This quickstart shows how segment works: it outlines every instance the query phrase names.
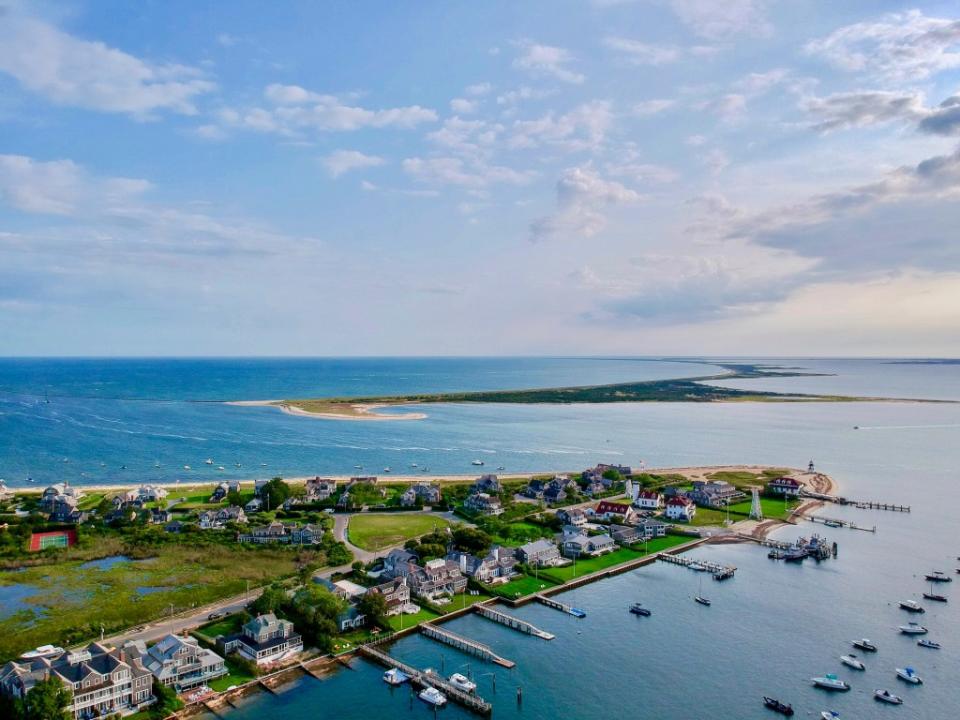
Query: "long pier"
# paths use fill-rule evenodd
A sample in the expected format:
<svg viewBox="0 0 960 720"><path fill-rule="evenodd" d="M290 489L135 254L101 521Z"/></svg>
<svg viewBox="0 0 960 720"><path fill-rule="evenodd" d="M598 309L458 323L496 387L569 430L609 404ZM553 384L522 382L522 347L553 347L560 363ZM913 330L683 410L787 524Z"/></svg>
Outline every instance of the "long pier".
<svg viewBox="0 0 960 720"><path fill-rule="evenodd" d="M414 667L401 662L370 645L363 645L358 648L358 652L364 656L388 668L396 668L408 676L412 684L422 687L433 687L440 691L450 699L479 714L488 715L492 713L492 704L475 694L467 693L453 686L438 674L428 671L422 671Z"/></svg>
<svg viewBox="0 0 960 720"><path fill-rule="evenodd" d="M583 611L542 594L535 595L535 599L542 604L578 618L582 618L586 615Z"/></svg>
<svg viewBox="0 0 960 720"><path fill-rule="evenodd" d="M553 640L555 635L540 629L528 622L515 617L492 607L480 604L475 604L474 609L478 614L490 620L501 624L511 628L540 638L546 640Z"/></svg>
<svg viewBox="0 0 960 720"><path fill-rule="evenodd" d="M422 623L419 627L420 632L430 638L499 665L506 668L515 668L516 662L498 656L489 646L457 634L430 623Z"/></svg>
<svg viewBox="0 0 960 720"><path fill-rule="evenodd" d="M749 541L754 542L762 546L780 550L788 550L795 547L794 543L774 540L766 538L758 538L748 534L742 533L737 533L737 537Z"/></svg>
<svg viewBox="0 0 960 720"><path fill-rule="evenodd" d="M665 553L659 553L656 559L696 570L709 571L716 580L725 579L733 576L737 568L733 566L682 556Z"/></svg>
<svg viewBox="0 0 960 720"><path fill-rule="evenodd" d="M845 520L814 515L805 515L804 518L812 522L821 523L833 527L844 527L855 530L859 530L876 533L876 526L868 527L860 526L853 522Z"/></svg>
<svg viewBox="0 0 960 720"><path fill-rule="evenodd" d="M859 509L870 509L891 511L911 513L911 507L902 505L891 504L872 501L851 501L852 504Z"/></svg>

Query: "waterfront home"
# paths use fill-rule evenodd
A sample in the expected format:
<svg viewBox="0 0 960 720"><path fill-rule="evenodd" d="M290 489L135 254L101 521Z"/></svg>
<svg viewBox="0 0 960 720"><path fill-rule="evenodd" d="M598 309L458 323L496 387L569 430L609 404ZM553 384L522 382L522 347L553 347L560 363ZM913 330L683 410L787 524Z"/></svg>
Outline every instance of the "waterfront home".
<svg viewBox="0 0 960 720"><path fill-rule="evenodd" d="M668 524L656 518L644 518L637 523L636 527L642 539L651 539L657 537L662 537L666 535Z"/></svg>
<svg viewBox="0 0 960 720"><path fill-rule="evenodd" d="M596 468L592 468L584 471L581 475L581 483L595 493L604 492L611 490L614 483L613 479L604 475L604 472Z"/></svg>
<svg viewBox="0 0 960 720"><path fill-rule="evenodd" d="M457 563L442 558L438 558L427 562L407 578L413 595L433 601L442 595L452 595L464 592L467 588L468 578L461 573Z"/></svg>
<svg viewBox="0 0 960 720"><path fill-rule="evenodd" d="M135 489L130 490L125 494L125 498L128 502L139 501L142 503L151 502L156 502L164 500L168 494L167 490L158 486L145 484Z"/></svg>
<svg viewBox="0 0 960 720"><path fill-rule="evenodd" d="M548 539L540 539L523 545L516 550L516 555L519 561L535 567L547 567L556 565L560 559L560 552L555 542Z"/></svg>
<svg viewBox="0 0 960 720"><path fill-rule="evenodd" d="M453 551L447 555L447 559L457 563L461 573L477 581L489 584L506 582L517 574L516 566L518 562L514 549L493 545L484 558L468 553Z"/></svg>
<svg viewBox="0 0 960 720"><path fill-rule="evenodd" d="M284 619L278 619L272 612L254 618L244 625L240 634L224 639L222 643L225 652L230 652L235 650L243 656L260 664L275 662L303 650L302 637L296 632L292 623Z"/></svg>
<svg viewBox="0 0 960 720"><path fill-rule="evenodd" d="M411 594L409 585L405 577L398 577L370 588L368 592L380 594L384 596L386 602L388 615L396 614L403 611L404 607L410 602Z"/></svg>
<svg viewBox="0 0 960 720"><path fill-rule="evenodd" d="M218 510L205 511L198 516L200 529L218 529L223 528L226 523L231 522L243 524L247 522L247 518L243 508L236 506L231 506Z"/></svg>
<svg viewBox="0 0 960 720"><path fill-rule="evenodd" d="M146 667L161 684L175 689L178 693L204 684L228 673L224 659L211 650L201 647L195 638L188 636L183 637L171 634L166 636L148 649L142 641L132 641L125 644L124 649L130 657L139 657Z"/></svg>
<svg viewBox="0 0 960 720"><path fill-rule="evenodd" d="M215 488L209 499L209 503L219 503L225 501L227 496L230 491L230 486L225 482L221 482Z"/></svg>
<svg viewBox="0 0 960 720"><path fill-rule="evenodd" d="M464 508L469 511L483 515L488 515L492 516L502 514L504 510L498 497L482 492L469 495L464 502Z"/></svg>
<svg viewBox="0 0 960 720"><path fill-rule="evenodd" d="M440 502L441 498L440 486L423 483L418 483L411 486L402 494L400 500L402 506L409 507L419 504L428 505L432 505Z"/></svg>
<svg viewBox="0 0 960 720"><path fill-rule="evenodd" d="M624 477L632 476L633 472L631 466L619 465L615 465L599 463L594 469L601 474L612 471L618 473Z"/></svg>
<svg viewBox="0 0 960 720"><path fill-rule="evenodd" d="M482 476L472 484L470 490L471 494L485 493L492 495L497 495L503 490L497 476L492 474L487 474Z"/></svg>
<svg viewBox="0 0 960 720"><path fill-rule="evenodd" d="M778 495L790 497L797 497L805 484L792 476L783 476L774 479L767 484L767 492Z"/></svg>
<svg viewBox="0 0 960 720"><path fill-rule="evenodd" d="M0 693L12 698L21 699L41 680L52 678L59 680L72 694L66 710L69 716L77 720L114 714L130 714L146 707L155 702L152 690L152 674L138 657L132 657L123 649L111 648L99 643L92 643L82 649L27 661L12 661L0 668Z"/></svg>
<svg viewBox="0 0 960 720"><path fill-rule="evenodd" d="M254 497L244 505L244 509L245 513L249 514L258 512L262 510L263 506L263 502L259 497Z"/></svg>
<svg viewBox="0 0 960 720"><path fill-rule="evenodd" d="M65 482L51 485L46 488L43 492L40 503L41 509L48 513L54 513L58 504L67 504L74 508L83 494L75 488Z"/></svg>
<svg viewBox="0 0 960 720"><path fill-rule="evenodd" d="M80 510L76 507L59 499L49 516L49 520L54 523L71 524L79 524L88 520L88 514Z"/></svg>
<svg viewBox="0 0 960 720"><path fill-rule="evenodd" d="M562 544L564 556L572 558L589 557L605 554L616 549L616 544L613 538L606 534L591 536L582 533L575 536L565 538Z"/></svg>
<svg viewBox="0 0 960 720"><path fill-rule="evenodd" d="M575 493L577 488L576 483L566 476L556 476L549 481L543 493L543 500L549 504L556 504L565 501L569 495Z"/></svg>
<svg viewBox="0 0 960 720"><path fill-rule="evenodd" d="M720 508L744 498L745 494L727 481L708 480L710 481L696 480L693 484L693 488L688 494L689 499L698 505L713 508Z"/></svg>
<svg viewBox="0 0 960 720"><path fill-rule="evenodd" d="M623 503L606 501L601 501L592 511L588 509L588 515L592 512L593 516L608 521L616 519L621 520L627 524L635 524L639 519L637 512L627 503Z"/></svg>
<svg viewBox="0 0 960 720"><path fill-rule="evenodd" d="M305 502L312 503L325 501L334 495L336 491L336 482L331 479L316 477L308 479L306 483L306 491Z"/></svg>
<svg viewBox="0 0 960 720"><path fill-rule="evenodd" d="M227 486L228 492L235 492L239 493L241 489L241 482L238 480L230 480L226 482Z"/></svg>
<svg viewBox="0 0 960 720"><path fill-rule="evenodd" d="M663 507L663 497L659 492L652 490L639 490L636 494L633 505L640 510L657 511Z"/></svg>
<svg viewBox="0 0 960 720"><path fill-rule="evenodd" d="M696 512L696 506L693 501L686 497L681 495L677 495L667 500L665 508L666 516L672 520L678 520L688 522L692 520Z"/></svg>
<svg viewBox="0 0 960 720"><path fill-rule="evenodd" d="M336 622L339 632L344 632L362 627L366 621L366 616L357 609L356 605L349 605L344 611L337 616Z"/></svg>
<svg viewBox="0 0 960 720"><path fill-rule="evenodd" d="M571 509L562 509L557 512L556 515L559 520L566 525L571 525L579 527L587 523L588 518L585 512L579 508L575 508Z"/></svg>
<svg viewBox="0 0 960 720"><path fill-rule="evenodd" d="M531 479L524 489L522 493L525 497L536 500L541 500L547 487L548 481L543 479Z"/></svg>
<svg viewBox="0 0 960 720"><path fill-rule="evenodd" d="M609 534L618 545L630 545L643 540L642 531L636 526L609 525Z"/></svg>

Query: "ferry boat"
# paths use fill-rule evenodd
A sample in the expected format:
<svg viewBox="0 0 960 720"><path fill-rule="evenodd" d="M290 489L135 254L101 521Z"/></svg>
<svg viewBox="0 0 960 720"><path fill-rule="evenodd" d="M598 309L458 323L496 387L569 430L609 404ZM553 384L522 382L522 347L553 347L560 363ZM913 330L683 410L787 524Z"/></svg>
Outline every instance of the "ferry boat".
<svg viewBox="0 0 960 720"><path fill-rule="evenodd" d="M934 641L926 639L922 639L917 642L917 646L933 649L941 649L941 645Z"/></svg>
<svg viewBox="0 0 960 720"><path fill-rule="evenodd" d="M930 582L952 582L952 578L947 575L941 571L933 571L925 576L925 579Z"/></svg>
<svg viewBox="0 0 960 720"><path fill-rule="evenodd" d="M792 705L784 703L776 699L770 697L764 696L764 705L768 708L788 717L793 716L794 712Z"/></svg>
<svg viewBox="0 0 960 720"><path fill-rule="evenodd" d="M915 622L911 622L906 625L899 626L900 632L906 634L926 634L929 630Z"/></svg>
<svg viewBox="0 0 960 720"><path fill-rule="evenodd" d="M896 673L899 678L911 684L922 684L922 679L917 675L912 667L907 667L905 668L896 668Z"/></svg>
<svg viewBox="0 0 960 720"><path fill-rule="evenodd" d="M887 690L876 689L874 695L875 699L891 704L898 705L903 704L903 698L891 693Z"/></svg>
<svg viewBox="0 0 960 720"><path fill-rule="evenodd" d="M847 666L861 671L865 670L865 665L857 656L853 654L839 656L843 664Z"/></svg>
<svg viewBox="0 0 960 720"><path fill-rule="evenodd" d="M639 603L634 603L629 609L630 613L641 616L649 616L652 614L651 610L645 608Z"/></svg>
<svg viewBox="0 0 960 720"><path fill-rule="evenodd" d="M409 677L407 674L396 668L392 668L383 673L383 681L392 686L397 686L409 681Z"/></svg>
<svg viewBox="0 0 960 720"><path fill-rule="evenodd" d="M29 660L42 658L53 657L64 653L65 651L62 647L51 645L43 645L35 649L24 653L19 657L24 660Z"/></svg>
<svg viewBox="0 0 960 720"><path fill-rule="evenodd" d="M867 639L863 637L863 639L853 641L852 643L854 647L867 652L877 652L877 647L873 644Z"/></svg>
<svg viewBox="0 0 960 720"><path fill-rule="evenodd" d="M834 674L829 673L824 676L811 678L811 680L815 686L828 690L835 691L848 691L852 688L849 684L841 680Z"/></svg>
<svg viewBox="0 0 960 720"><path fill-rule="evenodd" d="M418 696L423 701L436 707L440 707L446 704L447 700L446 696L436 689L437 688L429 687L421 691Z"/></svg>
<svg viewBox="0 0 960 720"><path fill-rule="evenodd" d="M925 611L923 607L919 605L916 601L910 600L902 600L898 602L900 607L901 608L908 611L914 613L924 613Z"/></svg>
<svg viewBox="0 0 960 720"><path fill-rule="evenodd" d="M460 673L455 673L450 676L449 680L450 684L458 689L468 693L475 691L477 686L475 682L471 681L468 677Z"/></svg>

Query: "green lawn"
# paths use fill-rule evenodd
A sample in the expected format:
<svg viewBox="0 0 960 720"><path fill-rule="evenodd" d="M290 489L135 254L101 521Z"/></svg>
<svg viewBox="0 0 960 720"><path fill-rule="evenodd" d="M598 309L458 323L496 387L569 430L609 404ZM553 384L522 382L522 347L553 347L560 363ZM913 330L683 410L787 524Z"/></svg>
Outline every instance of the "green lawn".
<svg viewBox="0 0 960 720"><path fill-rule="evenodd" d="M225 664L229 672L229 674L208 683L208 687L217 692L221 692L232 686L238 686L254 680L254 676L249 674L243 666L233 661L232 657L228 656L225 659Z"/></svg>
<svg viewBox="0 0 960 720"><path fill-rule="evenodd" d="M205 624L198 628L197 632L208 638L211 642L221 635L226 636L240 632L242 624L242 618L241 614L237 613L228 616L219 620Z"/></svg>
<svg viewBox="0 0 960 720"><path fill-rule="evenodd" d="M678 525L686 525L698 527L703 526L723 526L724 522L727 518L727 511L701 507L697 507L696 512L691 522L687 523L678 522ZM741 515L731 512L730 516L730 520L735 522L743 518ZM749 502L747 509L749 513Z"/></svg>
<svg viewBox="0 0 960 720"><path fill-rule="evenodd" d="M441 616L436 613L426 608L422 608L419 612L413 615L397 615L389 617L389 622L392 629L398 631L421 623L431 621Z"/></svg>
<svg viewBox="0 0 960 720"><path fill-rule="evenodd" d="M800 503L796 500L791 500L786 503L783 500L765 497L760 497L761 507L765 518L770 519L786 519L789 515L791 510ZM749 516L752 505L751 500L746 500L729 506L731 514L737 513L743 516Z"/></svg>
<svg viewBox="0 0 960 720"><path fill-rule="evenodd" d="M493 595L508 599L512 599L532 594L554 586L556 583L542 577L538 579L532 576L523 575L505 584L487 587L487 591Z"/></svg>
<svg viewBox="0 0 960 720"><path fill-rule="evenodd" d="M426 534L439 527L445 527L450 524L445 519L421 513L390 513L374 514L361 513L351 516L348 528L349 538L352 544L369 551L377 551Z"/></svg>

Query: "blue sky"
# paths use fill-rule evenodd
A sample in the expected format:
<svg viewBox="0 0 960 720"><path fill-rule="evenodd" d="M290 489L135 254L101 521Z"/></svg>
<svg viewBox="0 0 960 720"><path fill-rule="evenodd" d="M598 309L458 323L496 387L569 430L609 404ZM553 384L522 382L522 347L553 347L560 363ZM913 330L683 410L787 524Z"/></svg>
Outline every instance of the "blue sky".
<svg viewBox="0 0 960 720"><path fill-rule="evenodd" d="M0 0L0 354L750 354L957 355L960 351L960 10L955 3L782 0L553 0L521 2L312 3L93 2L35 3Z"/></svg>

